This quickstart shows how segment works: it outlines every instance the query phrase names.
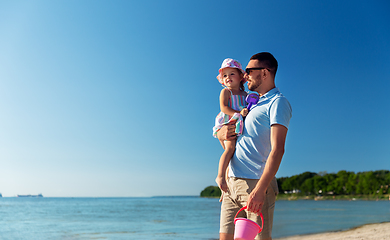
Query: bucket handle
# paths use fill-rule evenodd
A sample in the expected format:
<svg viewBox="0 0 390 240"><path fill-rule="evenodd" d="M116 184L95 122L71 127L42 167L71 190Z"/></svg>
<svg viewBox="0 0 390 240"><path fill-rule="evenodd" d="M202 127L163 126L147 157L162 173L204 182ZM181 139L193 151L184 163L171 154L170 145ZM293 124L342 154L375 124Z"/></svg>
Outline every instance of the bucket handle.
<svg viewBox="0 0 390 240"><path fill-rule="evenodd" d="M234 218L234 221L236 219L238 214L242 211L248 208L246 207L248 206L245 206L241 208L236 214ZM260 213L260 216L262 221L262 225L259 232L261 232L263 228L264 224L264 222L262 213Z"/></svg>

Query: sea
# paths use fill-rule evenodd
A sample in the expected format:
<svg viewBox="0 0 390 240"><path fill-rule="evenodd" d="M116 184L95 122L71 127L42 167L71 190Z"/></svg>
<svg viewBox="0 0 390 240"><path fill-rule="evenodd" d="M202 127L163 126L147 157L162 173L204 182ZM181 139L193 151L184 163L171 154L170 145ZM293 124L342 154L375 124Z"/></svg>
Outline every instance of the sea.
<svg viewBox="0 0 390 240"><path fill-rule="evenodd" d="M159 197L137 198L66 198L32 197L21 198L13 197L2 197L0 201L0 239L65 239L119 239L176 240L180 239L203 240L218 240L220 205L218 199L212 198L188 197ZM371 223L390 222L390 201L329 201L299 200L293 201L281 200L276 202L274 218L273 239L277 238L296 235L344 230Z"/></svg>

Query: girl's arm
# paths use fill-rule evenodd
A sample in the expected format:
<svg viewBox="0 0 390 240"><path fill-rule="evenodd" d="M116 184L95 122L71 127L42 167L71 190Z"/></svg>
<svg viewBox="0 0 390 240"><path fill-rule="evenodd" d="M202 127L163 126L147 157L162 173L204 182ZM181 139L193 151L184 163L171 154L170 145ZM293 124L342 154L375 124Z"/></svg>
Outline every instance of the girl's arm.
<svg viewBox="0 0 390 240"><path fill-rule="evenodd" d="M230 91L226 88L222 90L220 94L220 108L222 112L230 116L233 116L235 112L236 113L240 113L240 111L233 110L233 109L228 106L229 101L230 97Z"/></svg>

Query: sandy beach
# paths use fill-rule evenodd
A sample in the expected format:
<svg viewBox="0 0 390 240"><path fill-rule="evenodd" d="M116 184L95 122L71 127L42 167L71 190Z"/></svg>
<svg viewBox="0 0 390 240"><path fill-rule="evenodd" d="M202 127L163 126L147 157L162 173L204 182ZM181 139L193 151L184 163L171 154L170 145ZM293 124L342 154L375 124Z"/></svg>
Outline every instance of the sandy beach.
<svg viewBox="0 0 390 240"><path fill-rule="evenodd" d="M344 231L332 232L316 234L308 235L303 235L274 239L277 240L335 240L342 240L346 239L351 240L390 240L390 221L385 223L381 223L364 225L359 227Z"/></svg>

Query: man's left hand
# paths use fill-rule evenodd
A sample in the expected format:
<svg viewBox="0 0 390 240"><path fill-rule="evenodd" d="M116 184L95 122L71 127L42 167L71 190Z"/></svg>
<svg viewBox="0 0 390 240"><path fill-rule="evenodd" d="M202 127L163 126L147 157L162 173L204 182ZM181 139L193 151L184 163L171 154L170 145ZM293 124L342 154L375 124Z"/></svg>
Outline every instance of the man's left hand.
<svg viewBox="0 0 390 240"><path fill-rule="evenodd" d="M257 191L254 189L251 193L248 198L247 205L247 210L254 213L258 215L260 215L261 211L265 201L266 193L262 191Z"/></svg>

